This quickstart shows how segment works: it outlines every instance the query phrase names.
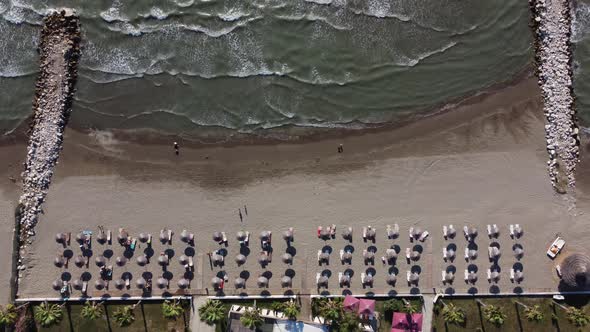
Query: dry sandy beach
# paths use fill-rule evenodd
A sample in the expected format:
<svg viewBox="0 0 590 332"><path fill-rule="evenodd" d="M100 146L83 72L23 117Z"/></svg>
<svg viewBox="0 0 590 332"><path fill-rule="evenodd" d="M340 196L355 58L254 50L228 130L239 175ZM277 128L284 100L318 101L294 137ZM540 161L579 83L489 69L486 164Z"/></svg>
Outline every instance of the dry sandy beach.
<svg viewBox="0 0 590 332"><path fill-rule="evenodd" d="M169 227L179 235L184 228L196 234L196 267L192 290L211 293L210 279L222 269L209 267L206 253L220 247L210 239L213 231L225 231L229 239L225 270L229 276L226 294L233 293L233 279L246 269L250 274L246 291L259 295L255 280L263 270L256 261L260 247L257 237L261 230L273 231L274 260L267 268L272 272L270 292L281 293L280 278L288 267L296 272L293 287L296 292L316 294L315 281L317 271L330 270L329 293L342 294L337 284L338 273L350 268L355 272L350 289L355 293L364 293L358 276L368 268L362 261L362 251L370 245L361 241L362 226L373 225L377 230L374 293L413 292L405 283L405 273L415 265L422 269L419 287L421 292L443 291L448 287L441 284L441 270L453 265L458 272L453 287L457 293L465 293L473 286L479 294L491 290L484 273L488 267L486 224L498 224L501 232L498 242L502 249L500 292L513 292L517 286L526 291L552 291L557 289L557 276L545 251L558 232L567 240L566 251L581 248L588 233L584 190L586 181L579 180L579 200L554 194L547 176L543 121L539 91L534 78L526 79L447 112L392 130L298 144L278 144L190 149L182 147L180 157L174 156L172 145L141 145L117 142L104 132L89 136L66 130L65 144L33 243L29 248L25 271L19 289L19 297L57 297L50 284L64 272L53 265L53 258L63 250L54 240L55 233L88 229L96 231L99 224L114 231L124 226L133 236L144 230L157 236L161 228ZM394 243L403 250L410 245L407 233L410 226L420 227L432 234L423 245L424 254L418 262L408 265L401 256L396 265L399 275L396 287L386 286L385 277L391 266L383 266L379 258ZM9 176L18 176L25 149L24 144L0 147L0 155L12 165L3 169L1 198L6 198L7 208L19 186L7 180ZM462 254L467 242L460 233L464 225L476 225L480 234L476 240L480 256L473 262L466 263ZM516 241L524 247L524 283L517 285L508 281L508 270L517 262L510 249ZM346 244L339 233L349 225L355 228L353 266L342 266L337 253ZM234 235L241 229L251 231L250 256L242 269L232 261L240 249ZM287 245L279 235L289 227L295 227L295 264L289 267L279 260ZM163 271L154 261L147 269L138 267L133 260L124 268L115 268L115 278L126 269L136 277L147 270L157 278ZM172 293L183 270L176 259L186 247L177 240L173 244L176 255L172 260ZM317 226L338 225L337 238L326 243L316 237ZM463 272L469 263L477 266L479 279L474 286L463 283ZM456 244L459 257L452 263L444 263L441 249L450 243ZM318 267L316 252L328 244L333 250L328 266ZM508 224L521 224L525 230L522 239L515 241L508 236ZM444 241L441 227L452 223L459 232L453 241ZM386 240L386 224L400 224L400 239ZM2 210L2 230L11 228L12 214ZM72 264L67 272L76 279L83 271ZM237 211L247 204L248 216L241 223ZM91 262L92 281L98 277L98 268ZM122 251L120 246L113 246L114 258ZM158 243L154 249L156 254L166 248ZM336 147L342 143L345 153L337 154ZM109 248L95 244L95 253ZM89 286L90 295L103 295ZM128 294L137 295L134 284ZM0 262L7 266L7 256Z"/></svg>

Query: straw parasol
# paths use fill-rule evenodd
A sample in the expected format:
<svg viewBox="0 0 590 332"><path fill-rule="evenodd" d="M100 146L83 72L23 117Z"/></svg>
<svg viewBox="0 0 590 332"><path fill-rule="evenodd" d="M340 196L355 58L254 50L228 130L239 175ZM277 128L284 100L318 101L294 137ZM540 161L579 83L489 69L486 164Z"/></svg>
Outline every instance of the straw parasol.
<svg viewBox="0 0 590 332"><path fill-rule="evenodd" d="M187 230L183 230L180 235L180 238L182 242L188 243L190 241L191 235Z"/></svg>
<svg viewBox="0 0 590 332"><path fill-rule="evenodd" d="M181 255L179 258L179 262L181 265L185 265L188 264L189 260L188 256L184 255Z"/></svg>
<svg viewBox="0 0 590 332"><path fill-rule="evenodd" d="M106 283L105 281L101 279L97 279L95 282L95 287L97 290L101 290L105 288L106 287Z"/></svg>
<svg viewBox="0 0 590 332"><path fill-rule="evenodd" d="M468 251L468 257L473 260L476 259L478 254L477 255L477 250L473 250L473 249Z"/></svg>
<svg viewBox="0 0 590 332"><path fill-rule="evenodd" d="M366 275L365 280L365 284L371 285L372 284L374 279L372 275L371 274L367 274L369 275Z"/></svg>
<svg viewBox="0 0 590 332"><path fill-rule="evenodd" d="M523 232L523 230L521 226L520 225L516 225L514 229L514 232L517 237L518 237L522 236Z"/></svg>
<svg viewBox="0 0 590 332"><path fill-rule="evenodd" d="M287 264L291 264L293 259L293 257L292 255L288 253L284 253L281 257L282 261Z"/></svg>
<svg viewBox="0 0 590 332"><path fill-rule="evenodd" d="M343 285L350 285L350 276L348 274L344 274L341 279L340 282Z"/></svg>
<svg viewBox="0 0 590 332"><path fill-rule="evenodd" d="M168 280L162 277L161 277L159 278L158 278L156 283L158 288L162 289L166 287L168 283Z"/></svg>
<svg viewBox="0 0 590 332"><path fill-rule="evenodd" d="M327 252L323 252L321 253L320 253L319 257L320 261L326 261L326 263L329 259L329 253Z"/></svg>
<svg viewBox="0 0 590 332"><path fill-rule="evenodd" d="M82 267L85 263L85 260L83 256L79 255L77 256L76 256L74 260L74 264L78 267Z"/></svg>
<svg viewBox="0 0 590 332"><path fill-rule="evenodd" d="M259 263L265 265L263 264L267 264L269 261L269 256L266 254L263 253L259 255L258 260Z"/></svg>
<svg viewBox="0 0 590 332"><path fill-rule="evenodd" d="M514 276L515 281L520 282L524 279L524 275L522 271L516 271L515 274L515 278Z"/></svg>
<svg viewBox="0 0 590 332"><path fill-rule="evenodd" d="M282 287L291 287L292 283L292 278L288 276L283 276L281 279L281 283Z"/></svg>
<svg viewBox="0 0 590 332"><path fill-rule="evenodd" d="M122 243L127 240L129 236L127 232L125 231L121 231L117 236L119 243Z"/></svg>
<svg viewBox="0 0 590 332"><path fill-rule="evenodd" d="M397 258L398 255L395 249L387 249L386 252L386 258L389 260Z"/></svg>
<svg viewBox="0 0 590 332"><path fill-rule="evenodd" d="M146 285L147 281L146 283L146 280L142 277L136 280L136 286L141 289L144 289Z"/></svg>
<svg viewBox="0 0 590 332"><path fill-rule="evenodd" d="M453 238L456 234L456 229L454 228L450 228L449 226L448 231L447 233L450 238Z"/></svg>
<svg viewBox="0 0 590 332"><path fill-rule="evenodd" d="M79 290L81 290L83 285L83 282L79 279L75 279L72 283L74 289Z"/></svg>
<svg viewBox="0 0 590 332"><path fill-rule="evenodd" d="M82 234L81 232L76 235L76 240L79 244L83 244L86 237L83 233Z"/></svg>
<svg viewBox="0 0 590 332"><path fill-rule="evenodd" d="M416 238L420 237L422 235L423 231L419 228L418 227L414 229L413 236Z"/></svg>
<svg viewBox="0 0 590 332"><path fill-rule="evenodd" d="M121 279L118 279L114 281L115 287L118 289L122 289L124 287L125 283L125 281Z"/></svg>
<svg viewBox="0 0 590 332"><path fill-rule="evenodd" d="M468 277L468 281L473 283L477 281L477 274L475 272L471 271L470 273L469 271Z"/></svg>
<svg viewBox="0 0 590 332"><path fill-rule="evenodd" d="M454 250L453 249L449 249L448 251L447 249L447 256L449 259L453 259L454 258L456 254Z"/></svg>
<svg viewBox="0 0 590 332"><path fill-rule="evenodd" d="M61 268L64 264L65 262L63 257L61 256L56 256L54 260L54 265L59 268Z"/></svg>
<svg viewBox="0 0 590 332"><path fill-rule="evenodd" d="M239 241L244 241L246 238L246 233L243 231L238 231L236 235L236 239Z"/></svg>
<svg viewBox="0 0 590 332"><path fill-rule="evenodd" d="M323 287L327 288L328 286L328 282L329 280L327 276L323 275L318 279L317 284L318 287Z"/></svg>
<svg viewBox="0 0 590 332"><path fill-rule="evenodd" d="M417 283L419 280L419 274L415 273L411 273L409 278L410 282L415 283Z"/></svg>
<svg viewBox="0 0 590 332"><path fill-rule="evenodd" d="M492 225L491 228L491 235L495 237L497 237L499 234L500 233L499 228L497 225Z"/></svg>
<svg viewBox="0 0 590 332"><path fill-rule="evenodd" d="M496 282L500 279L500 273L497 271L492 271L490 275L490 279Z"/></svg>
<svg viewBox="0 0 590 332"><path fill-rule="evenodd" d="M127 261L126 257L120 256L116 258L116 265L121 267L125 265Z"/></svg>
<svg viewBox="0 0 590 332"><path fill-rule="evenodd" d="M145 266L148 262L147 257L144 255L142 255L137 257L136 261L139 266Z"/></svg>
<svg viewBox="0 0 590 332"><path fill-rule="evenodd" d="M394 274L392 273L387 275L386 280L387 284L394 286L395 284L397 280L397 276Z"/></svg>
<svg viewBox="0 0 590 332"><path fill-rule="evenodd" d="M343 253L342 259L346 261L351 261L353 256L351 252L347 251Z"/></svg>
<svg viewBox="0 0 590 332"><path fill-rule="evenodd" d="M342 237L345 239L351 239L352 237L352 230L348 228L345 228L342 233Z"/></svg>
<svg viewBox="0 0 590 332"><path fill-rule="evenodd" d="M495 259L499 258L501 253L500 254L500 249L497 247L491 247L491 249L490 254L493 259Z"/></svg>
<svg viewBox="0 0 590 332"><path fill-rule="evenodd" d="M241 265L245 263L247 258L246 257L246 256L242 254L237 254L235 258L235 262L239 265Z"/></svg>
<svg viewBox="0 0 590 332"><path fill-rule="evenodd" d="M101 244L102 244L106 243L107 239L107 238L106 234L102 231L100 231L97 236L97 241Z"/></svg>
<svg viewBox="0 0 590 332"><path fill-rule="evenodd" d="M243 278L239 277L234 280L234 284L235 288L245 288L246 280Z"/></svg>
<svg viewBox="0 0 590 332"><path fill-rule="evenodd" d="M158 257L158 261L159 265L164 266L168 265L169 261L168 256L166 255L161 255Z"/></svg>
<svg viewBox="0 0 590 332"><path fill-rule="evenodd" d="M367 228L366 237L369 239L375 239L376 233L375 229L371 228L369 228L368 230Z"/></svg>
<svg viewBox="0 0 590 332"><path fill-rule="evenodd" d="M264 277L265 276L260 276L257 280L257 284L260 288L269 286L268 285L268 278Z"/></svg>
<svg viewBox="0 0 590 332"><path fill-rule="evenodd" d="M178 287L182 289L184 289L188 288L190 284L189 280L182 278L183 279L179 279L179 281L177 283Z"/></svg>
<svg viewBox="0 0 590 332"><path fill-rule="evenodd" d="M270 234L272 234L268 231L262 231L260 234L260 239L264 241L268 241L270 238Z"/></svg>
<svg viewBox="0 0 590 332"><path fill-rule="evenodd" d="M63 286L63 282L59 279L56 279L52 284L52 288L57 291L61 290L62 286Z"/></svg>
<svg viewBox="0 0 590 332"><path fill-rule="evenodd" d="M517 259L521 259L523 257L524 253L524 249L520 247L516 247L514 250L514 254Z"/></svg>
<svg viewBox="0 0 590 332"><path fill-rule="evenodd" d="M580 253L573 253L566 257L561 264L562 280L564 283L573 288L587 288L590 284L590 258L588 255Z"/></svg>
<svg viewBox="0 0 590 332"><path fill-rule="evenodd" d="M368 250L363 252L363 256L365 260L369 260L374 258L375 254L374 252L370 251L369 252Z"/></svg>
<svg viewBox="0 0 590 332"><path fill-rule="evenodd" d="M214 231L216 232L213 232L212 237L213 241L218 242L220 242L223 238L222 233L218 231Z"/></svg>
<svg viewBox="0 0 590 332"><path fill-rule="evenodd" d="M106 263L106 258L104 256L100 255L95 258L95 262L98 267L101 267L105 265Z"/></svg>
<svg viewBox="0 0 590 332"><path fill-rule="evenodd" d="M145 233L144 234L143 232L139 234L138 238L140 242L144 243L148 241L149 237L149 235Z"/></svg>
<svg viewBox="0 0 590 332"><path fill-rule="evenodd" d="M421 255L419 251L412 251L410 257L412 260L416 261L420 259Z"/></svg>
<svg viewBox="0 0 590 332"><path fill-rule="evenodd" d="M454 279L454 274L452 272L448 272L446 273L444 278L446 282L452 282Z"/></svg>
<svg viewBox="0 0 590 332"><path fill-rule="evenodd" d="M66 239L66 234L64 233L57 233L55 236L55 241L58 243L65 243Z"/></svg>

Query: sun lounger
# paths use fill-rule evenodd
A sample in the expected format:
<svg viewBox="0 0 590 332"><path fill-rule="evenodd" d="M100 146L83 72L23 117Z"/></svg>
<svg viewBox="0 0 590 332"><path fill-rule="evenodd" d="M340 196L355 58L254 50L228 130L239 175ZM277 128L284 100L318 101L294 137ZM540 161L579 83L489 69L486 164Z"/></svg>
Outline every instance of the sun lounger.
<svg viewBox="0 0 590 332"><path fill-rule="evenodd" d="M336 231L336 225L334 224L332 224L330 232L331 237L335 237Z"/></svg>
<svg viewBox="0 0 590 332"><path fill-rule="evenodd" d="M466 261L469 260L469 250L467 246L465 249L464 257Z"/></svg>
<svg viewBox="0 0 590 332"><path fill-rule="evenodd" d="M467 269L465 269L464 272L464 279L467 283L468 279L469 273Z"/></svg>
<svg viewBox="0 0 590 332"><path fill-rule="evenodd" d="M409 259L410 259L411 251L411 249L410 248L406 248L406 258Z"/></svg>
<svg viewBox="0 0 590 332"><path fill-rule="evenodd" d="M386 228L387 238L390 239L391 239L392 235L392 232L391 225L387 225Z"/></svg>
<svg viewBox="0 0 590 332"><path fill-rule="evenodd" d="M555 267L558 277L562 278L560 277L562 277L561 269L560 265L556 265Z"/></svg>
<svg viewBox="0 0 590 332"><path fill-rule="evenodd" d="M250 232L248 231L246 231L246 236L245 241L246 245L249 245L249 240Z"/></svg>
<svg viewBox="0 0 590 332"><path fill-rule="evenodd" d="M498 224L493 224L493 228L494 232L496 232L495 236L498 236L499 230L498 226L496 225Z"/></svg>
<svg viewBox="0 0 590 332"><path fill-rule="evenodd" d="M468 230L468 226L464 226L463 230L464 234L465 237L468 238L469 238Z"/></svg>
<svg viewBox="0 0 590 332"><path fill-rule="evenodd" d="M410 282L411 271L407 271L406 278L409 286Z"/></svg>
<svg viewBox="0 0 590 332"><path fill-rule="evenodd" d="M414 229L414 227L410 227L408 232L410 241L412 242L414 238L414 233L413 235Z"/></svg>
<svg viewBox="0 0 590 332"><path fill-rule="evenodd" d="M340 253L340 259L342 263L344 263L343 258L344 251L342 248L339 253Z"/></svg>
<svg viewBox="0 0 590 332"><path fill-rule="evenodd" d="M365 227L363 227L363 231L362 234L363 240L366 240L367 228Z"/></svg>
<svg viewBox="0 0 590 332"><path fill-rule="evenodd" d="M88 286L88 282L87 281L83 281L82 289L81 290L82 294L86 295Z"/></svg>
<svg viewBox="0 0 590 332"><path fill-rule="evenodd" d="M446 261L447 261L447 248L445 247L443 247L443 252L442 250L443 254L443 260Z"/></svg>
<svg viewBox="0 0 590 332"><path fill-rule="evenodd" d="M428 231L424 231L419 238L419 241L424 242L429 235L429 232Z"/></svg>
<svg viewBox="0 0 590 332"><path fill-rule="evenodd" d="M522 229L519 224L515 224L515 231L516 229L520 230L521 233L522 231ZM520 233L516 234L518 233L515 233L515 237L519 238L521 235Z"/></svg>
<svg viewBox="0 0 590 332"><path fill-rule="evenodd" d="M490 224L487 225L487 229L488 237L491 238L492 236L492 228Z"/></svg>
<svg viewBox="0 0 590 332"><path fill-rule="evenodd" d="M445 280L446 272L445 270L440 271L442 272L441 275L441 279L444 286L446 283L446 278Z"/></svg>
<svg viewBox="0 0 590 332"><path fill-rule="evenodd" d="M488 267L487 272L487 278L488 282L491 282L491 271Z"/></svg>
<svg viewBox="0 0 590 332"><path fill-rule="evenodd" d="M317 237L320 238L321 236L321 232L323 229L323 227L322 226L318 226L317 231Z"/></svg>
<svg viewBox="0 0 590 332"><path fill-rule="evenodd" d="M366 274L363 272L362 272L360 277L361 279L362 286L363 285L365 285Z"/></svg>
<svg viewBox="0 0 590 332"><path fill-rule="evenodd" d="M316 275L316 286L319 282L320 276L321 276L320 272L317 272Z"/></svg>
<svg viewBox="0 0 590 332"><path fill-rule="evenodd" d="M152 242L152 235L150 234L148 234L148 238L147 242L148 246L151 246Z"/></svg>
<svg viewBox="0 0 590 332"><path fill-rule="evenodd" d="M513 238L514 238L514 225L512 224L509 225L510 237Z"/></svg>
<svg viewBox="0 0 590 332"><path fill-rule="evenodd" d="M450 234L451 230L454 230L454 226L452 225L453 224L449 225L448 230Z"/></svg>
<svg viewBox="0 0 590 332"><path fill-rule="evenodd" d="M71 239L71 232L69 232L67 233L66 244L69 245L70 245Z"/></svg>
<svg viewBox="0 0 590 332"><path fill-rule="evenodd" d="M340 286L342 286L342 281L343 273L341 272L339 272L338 277L338 281Z"/></svg>
<svg viewBox="0 0 590 332"><path fill-rule="evenodd" d="M514 282L515 272L513 268L511 268L510 271L510 279L513 283Z"/></svg>
<svg viewBox="0 0 590 332"><path fill-rule="evenodd" d="M492 248L490 245L488 248L488 253L489 259L492 259Z"/></svg>
<svg viewBox="0 0 590 332"><path fill-rule="evenodd" d="M317 259L319 263L320 261L320 256L322 252L321 250L318 250L317 255Z"/></svg>
<svg viewBox="0 0 590 332"><path fill-rule="evenodd" d="M444 225L443 228L443 235L444 239L447 239L448 234L448 230L446 225Z"/></svg>
<svg viewBox="0 0 590 332"><path fill-rule="evenodd" d="M225 243L227 244L228 242L227 237L225 232L221 232L222 236L222 240L224 244Z"/></svg>
<svg viewBox="0 0 590 332"><path fill-rule="evenodd" d="M396 224L394 224L393 229L393 236L398 236L399 234L399 226L396 222Z"/></svg>

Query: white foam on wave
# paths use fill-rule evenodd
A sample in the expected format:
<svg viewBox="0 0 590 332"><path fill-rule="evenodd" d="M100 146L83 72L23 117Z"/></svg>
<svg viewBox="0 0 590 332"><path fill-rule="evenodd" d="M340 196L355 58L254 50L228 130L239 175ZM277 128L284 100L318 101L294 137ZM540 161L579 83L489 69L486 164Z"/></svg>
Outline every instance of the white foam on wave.
<svg viewBox="0 0 590 332"><path fill-rule="evenodd" d="M101 18L107 22L114 22L116 21L125 22L129 21L129 18L124 15L121 14L121 10L122 4L120 0L116 0L112 2L112 7L110 7L105 11L103 11L99 14Z"/></svg>
<svg viewBox="0 0 590 332"><path fill-rule="evenodd" d="M173 0L173 2L179 7L183 7L181 8L188 7L189 7L193 5L194 4L194 0L180 1L182 0Z"/></svg>
<svg viewBox="0 0 590 332"><path fill-rule="evenodd" d="M321 5L330 5L332 2L332 0L304 0L307 2L313 3Z"/></svg>
<svg viewBox="0 0 590 332"><path fill-rule="evenodd" d="M572 43L576 43L581 41L585 39L590 32L590 4L585 3L582 1L578 1L572 16L571 31L572 31L570 39Z"/></svg>
<svg viewBox="0 0 590 332"><path fill-rule="evenodd" d="M159 20L163 20L167 18L168 18L169 15L173 13L173 11L171 12L166 12L162 9L158 7L152 7L149 12L140 14L138 15L144 18L154 18Z"/></svg>
<svg viewBox="0 0 590 332"><path fill-rule="evenodd" d="M316 15L312 13L305 13L307 14L295 15L279 15L275 16L275 18L288 21L299 21L304 20L312 22L322 22L337 30L343 31L352 30L352 26L345 26L339 25L333 22L326 17Z"/></svg>
<svg viewBox="0 0 590 332"><path fill-rule="evenodd" d="M228 12L222 13L217 14L217 18L218 17L224 21L231 22L236 21L242 18L244 18L250 16L250 14L249 13L245 13L235 8L231 8Z"/></svg>
<svg viewBox="0 0 590 332"><path fill-rule="evenodd" d="M457 42L453 41L441 47L441 48L426 52L419 55L415 58L409 58L405 56L401 56L399 60L395 64L402 66L413 67L425 59L430 57L434 55L443 53L457 45Z"/></svg>

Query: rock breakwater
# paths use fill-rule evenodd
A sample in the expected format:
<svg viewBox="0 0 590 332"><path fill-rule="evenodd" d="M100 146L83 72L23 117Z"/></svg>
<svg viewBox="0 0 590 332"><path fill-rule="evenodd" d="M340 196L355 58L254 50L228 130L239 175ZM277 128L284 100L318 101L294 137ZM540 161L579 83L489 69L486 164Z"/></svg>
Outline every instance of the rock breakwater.
<svg viewBox="0 0 590 332"><path fill-rule="evenodd" d="M33 103L33 117L31 125L27 155L22 175L23 183L23 189L18 212L21 226L20 237L22 245L30 235L34 235L34 227L42 210L41 206L45 200L53 173L53 169L58 159L62 147L63 135L71 111L72 101L77 74L77 65L80 54L80 28L79 19L71 11L64 10L51 14L44 19L39 48L40 58L40 73L36 83L35 97Z"/></svg>
<svg viewBox="0 0 590 332"><path fill-rule="evenodd" d="M579 132L575 110L572 80L573 73L572 68L571 23L570 0L529 0L532 16L532 27L534 32L538 83L541 89L544 102L544 112L547 122L545 126L546 134L547 150L549 155L548 170L551 183L558 192L565 193L567 189L575 187L575 171L576 165L579 161Z"/></svg>

